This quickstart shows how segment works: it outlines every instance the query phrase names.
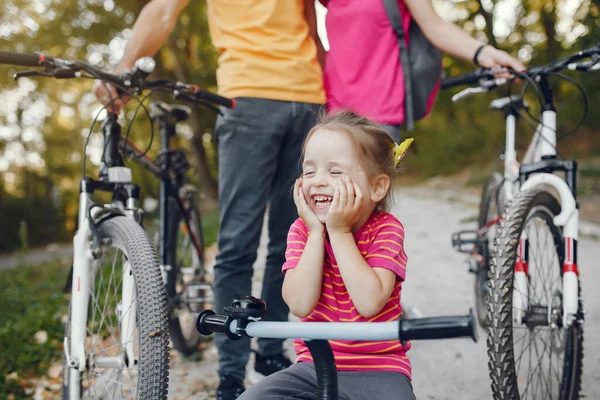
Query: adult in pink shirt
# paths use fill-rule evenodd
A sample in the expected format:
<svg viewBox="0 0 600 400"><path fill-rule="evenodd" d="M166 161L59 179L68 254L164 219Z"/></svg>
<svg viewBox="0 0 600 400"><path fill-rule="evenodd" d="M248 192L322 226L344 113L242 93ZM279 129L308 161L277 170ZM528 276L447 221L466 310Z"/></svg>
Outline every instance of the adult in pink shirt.
<svg viewBox="0 0 600 400"><path fill-rule="evenodd" d="M400 124L404 122L404 81L396 35L390 23L382 0L318 0L327 7L326 26L330 49L321 61L324 66L324 80L329 110L347 109L380 123L392 136L398 144L400 136ZM470 36L458 26L444 20L435 12L431 0L398 0L403 20L404 31L409 32L410 23L417 23L430 42L447 54L473 62L476 51L484 44ZM505 52L488 45L479 50L477 60L480 66L497 69L501 73L504 66L520 71L525 69L522 63ZM320 46L320 42L315 36L316 41ZM324 54L321 45L320 52Z"/></svg>

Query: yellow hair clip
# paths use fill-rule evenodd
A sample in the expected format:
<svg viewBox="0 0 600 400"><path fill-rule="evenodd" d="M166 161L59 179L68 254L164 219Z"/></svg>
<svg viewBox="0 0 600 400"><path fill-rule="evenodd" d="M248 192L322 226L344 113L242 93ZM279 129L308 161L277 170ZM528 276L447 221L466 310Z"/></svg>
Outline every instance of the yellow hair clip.
<svg viewBox="0 0 600 400"><path fill-rule="evenodd" d="M395 166L397 167L398 163L403 159L410 145L414 140L414 138L408 138L401 143L399 144L395 144L393 150L394 154Z"/></svg>

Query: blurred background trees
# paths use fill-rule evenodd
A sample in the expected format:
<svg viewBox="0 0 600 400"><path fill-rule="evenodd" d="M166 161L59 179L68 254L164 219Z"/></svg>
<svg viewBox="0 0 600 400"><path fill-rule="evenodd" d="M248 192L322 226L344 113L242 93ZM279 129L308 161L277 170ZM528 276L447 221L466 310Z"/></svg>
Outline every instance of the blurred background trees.
<svg viewBox="0 0 600 400"><path fill-rule="evenodd" d="M33 246L67 239L75 228L78 184L82 171L83 146L92 121L100 109L90 92L93 82L86 80L23 79L16 83L10 76L17 69L0 65L0 218L2 225L0 252L22 247L25 234L27 244ZM0 6L0 51L43 52L56 57L77 58L110 70L120 57L132 25L146 0L4 0ZM436 0L436 6L443 16L456 22L473 35L518 56L529 64L543 63L600 42L600 0ZM453 173L475 165L481 170L490 169L503 147L502 115L488 112L488 103L501 93L477 96L456 104L450 101L451 93L441 93L432 116L419 124L416 132L418 152L406 161L409 173L424 177ZM192 1L185 10L174 33L157 56L156 75L193 83L211 90L216 90L215 74L217 55L209 39L205 1ZM215 117L210 111L195 109L188 126L181 127L180 144L187 149L194 164L194 178L201 189L206 206L214 205L216 197L216 157L212 133ZM600 155L600 113L590 112L586 123L577 133L559 144L562 154L589 157ZM563 132L575 126L582 116L581 98L576 88L567 83L556 81L558 96L557 107L562 112L558 130ZM600 79L595 74L573 75L586 88L591 111L600 104ZM101 157L101 141L97 123L87 148L87 171L93 174ZM132 139L143 149L149 144L151 128L145 115L138 115L134 122ZM132 165L136 179L141 185L145 196L156 196L156 181ZM447 76L471 71L473 65L446 57L444 62ZM528 141L532 130L522 122L523 134L517 139L521 146ZM122 118L123 125L132 119L135 105L131 104ZM150 154L156 154L158 141L156 136Z"/></svg>

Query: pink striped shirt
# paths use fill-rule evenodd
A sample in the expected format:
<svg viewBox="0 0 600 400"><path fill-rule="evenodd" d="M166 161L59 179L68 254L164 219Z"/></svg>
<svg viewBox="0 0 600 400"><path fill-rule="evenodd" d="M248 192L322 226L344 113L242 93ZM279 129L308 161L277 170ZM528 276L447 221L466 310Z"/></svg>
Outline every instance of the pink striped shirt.
<svg viewBox="0 0 600 400"><path fill-rule="evenodd" d="M326 238L323 272L323 286L320 298L312 313L300 321L315 322L384 322L398 320L402 312L400 301L400 293L405 276L407 257L404 251L404 230L402 224L391 214L384 212L378 212L373 214L367 222L355 235L356 245L369 266L392 270L397 276L396 283L389 299L380 312L372 318L366 318L359 314L352 301L343 282L330 242ZM410 342L404 346L397 340L385 341L330 341L338 370L371 371L390 371L403 373L411 379L411 364L405 353L410 349ZM282 271L295 268L304 249L308 236L308 228L301 219L297 219L290 228L287 241L286 261L282 267ZM308 349L302 340L296 339L294 345L298 362L313 362L312 358Z"/></svg>

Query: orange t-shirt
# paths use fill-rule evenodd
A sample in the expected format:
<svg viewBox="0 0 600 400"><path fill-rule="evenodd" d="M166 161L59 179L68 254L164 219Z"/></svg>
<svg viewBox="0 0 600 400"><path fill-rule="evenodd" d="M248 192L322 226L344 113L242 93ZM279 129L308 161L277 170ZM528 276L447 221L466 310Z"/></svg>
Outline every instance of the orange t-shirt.
<svg viewBox="0 0 600 400"><path fill-rule="evenodd" d="M255 97L275 100L292 101L321 104L325 102L322 72L316 56L316 46L309 32L308 24L304 16L304 0L207 0L210 33L213 43L219 53L219 65L217 71L217 80L220 94L227 97Z"/></svg>

